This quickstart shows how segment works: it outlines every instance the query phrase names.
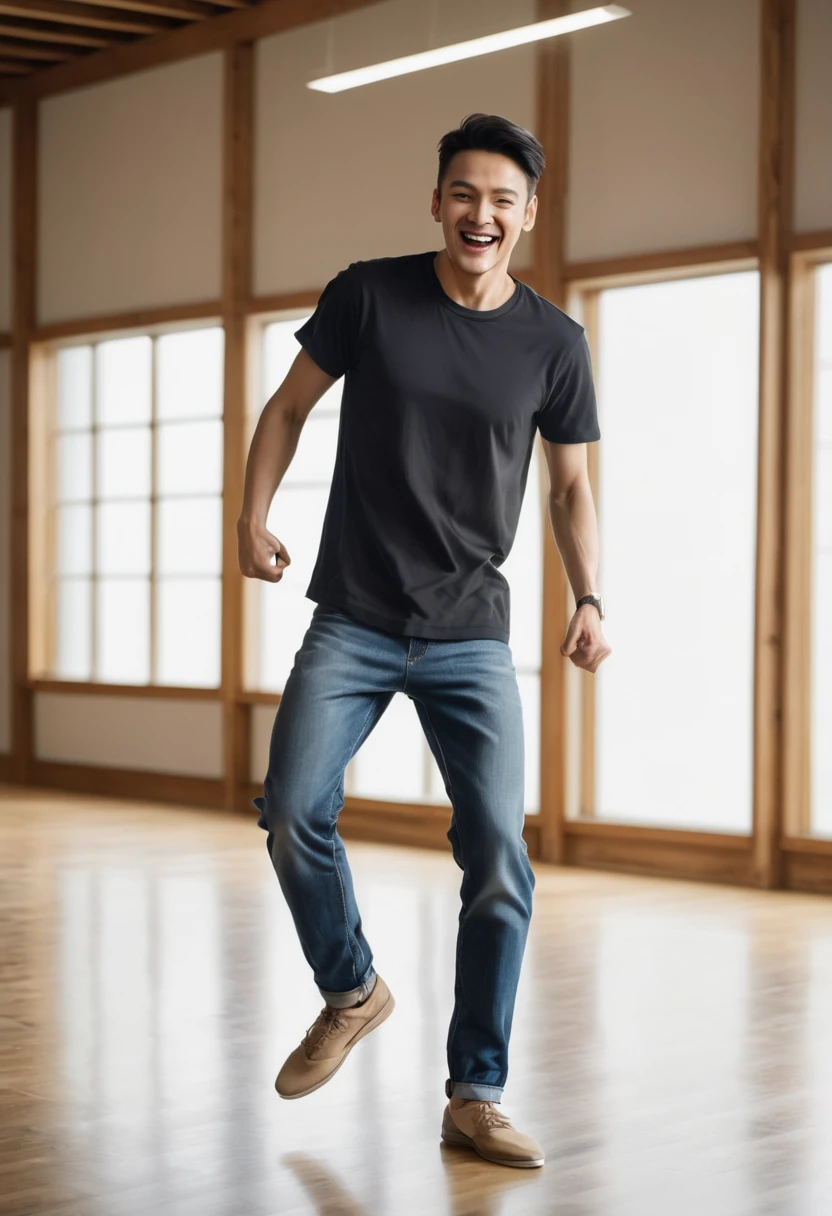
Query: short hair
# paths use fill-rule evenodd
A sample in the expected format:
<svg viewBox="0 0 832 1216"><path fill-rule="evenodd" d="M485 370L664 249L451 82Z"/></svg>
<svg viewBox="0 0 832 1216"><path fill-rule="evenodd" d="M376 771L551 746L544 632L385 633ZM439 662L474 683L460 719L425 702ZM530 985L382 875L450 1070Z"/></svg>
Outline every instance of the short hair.
<svg viewBox="0 0 832 1216"><path fill-rule="evenodd" d="M437 188L441 195L441 186L451 160L459 151L480 150L499 153L515 161L526 177L528 185L527 207L531 200L546 164L544 150L539 141L526 129L499 115L474 113L465 117L457 129L447 132L438 143L439 161Z"/></svg>

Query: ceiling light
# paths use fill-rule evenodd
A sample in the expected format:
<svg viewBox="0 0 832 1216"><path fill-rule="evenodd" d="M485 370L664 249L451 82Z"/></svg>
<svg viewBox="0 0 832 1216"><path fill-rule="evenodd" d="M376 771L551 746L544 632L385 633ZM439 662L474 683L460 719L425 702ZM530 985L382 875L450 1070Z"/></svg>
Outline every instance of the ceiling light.
<svg viewBox="0 0 832 1216"><path fill-rule="evenodd" d="M632 15L629 9L616 4L608 4L602 6L410 55L325 77L308 82L306 87L323 92L333 93L378 81L536 41L615 20Z"/></svg>

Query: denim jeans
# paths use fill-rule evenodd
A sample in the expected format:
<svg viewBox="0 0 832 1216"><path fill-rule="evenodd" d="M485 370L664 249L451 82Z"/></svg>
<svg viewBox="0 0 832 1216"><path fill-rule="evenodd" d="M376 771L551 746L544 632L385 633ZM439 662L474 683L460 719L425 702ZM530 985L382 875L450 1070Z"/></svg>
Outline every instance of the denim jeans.
<svg viewBox="0 0 832 1216"><path fill-rule="evenodd" d="M285 686L274 722L263 795L254 799L270 856L316 984L328 1005L346 1007L369 995L376 981L372 950L365 937L337 819L344 802L344 769L376 725L396 692L405 693L413 702L452 806L448 836L456 863L463 872L455 965L455 1002L448 1033L446 1094L500 1102L508 1071L508 1047L516 994L531 913L535 880L524 839L524 744L521 702L509 644L493 639L439 641L391 634L369 626L339 610L317 605Z"/></svg>

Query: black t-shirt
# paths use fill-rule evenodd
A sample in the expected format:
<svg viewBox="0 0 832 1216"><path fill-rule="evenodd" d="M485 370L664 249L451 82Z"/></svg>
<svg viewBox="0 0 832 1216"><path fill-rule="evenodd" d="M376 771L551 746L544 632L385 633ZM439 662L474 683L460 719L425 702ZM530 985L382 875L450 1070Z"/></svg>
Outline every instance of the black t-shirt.
<svg viewBox="0 0 832 1216"><path fill-rule="evenodd" d="M294 334L322 371L344 380L335 466L317 559L306 596L392 634L443 640L489 638L509 642L510 586L499 569L514 541L537 428L545 439L558 443L580 443L600 439L589 351L583 327L519 280L511 297L496 309L474 311L449 298L434 268L435 250L424 253L354 262L327 283L314 313Z"/></svg>

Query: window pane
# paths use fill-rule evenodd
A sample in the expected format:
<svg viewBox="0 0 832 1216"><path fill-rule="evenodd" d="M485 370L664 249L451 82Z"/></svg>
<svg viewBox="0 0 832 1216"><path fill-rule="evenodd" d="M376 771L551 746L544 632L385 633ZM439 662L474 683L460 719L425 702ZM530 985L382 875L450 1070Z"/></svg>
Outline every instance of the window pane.
<svg viewBox="0 0 832 1216"><path fill-rule="evenodd" d="M157 509L157 552L158 570L161 575L180 574L220 575L221 569L222 528L222 500L216 497L205 498L160 500Z"/></svg>
<svg viewBox="0 0 832 1216"><path fill-rule="evenodd" d="M91 579L82 578L61 579L56 581L56 640L55 675L62 678L88 680L91 675Z"/></svg>
<svg viewBox="0 0 832 1216"><path fill-rule="evenodd" d="M162 419L215 416L221 417L223 410L223 329L218 327L168 334L157 338L157 418Z"/></svg>
<svg viewBox="0 0 832 1216"><path fill-rule="evenodd" d="M150 427L103 430L97 435L96 456L97 491L99 498L148 498L151 491L151 468Z"/></svg>
<svg viewBox="0 0 832 1216"><path fill-rule="evenodd" d="M608 819L740 832L751 831L754 600L757 476L758 349L758 276L754 271L602 291L599 302L599 404L601 412L599 519L603 553L599 580L610 610L604 629L614 655L596 674L596 815Z"/></svg>
<svg viewBox="0 0 832 1216"><path fill-rule="evenodd" d="M331 481L335 463L339 416L331 414L317 414L320 406L316 406L304 424L295 453L280 486L313 482L324 482L328 486Z"/></svg>
<svg viewBox="0 0 832 1216"><path fill-rule="evenodd" d="M149 580L145 578L131 579L103 580L97 584L97 667L95 678L104 682L147 683L150 678L149 621Z"/></svg>
<svg viewBox="0 0 832 1216"><path fill-rule="evenodd" d="M515 666L519 672L525 669L539 670L541 663L542 592L542 514L540 500L540 485L538 441L536 439L529 468L526 488L515 541L507 558L499 569L510 585L510 643Z"/></svg>
<svg viewBox="0 0 832 1216"><path fill-rule="evenodd" d="M392 699L377 725L361 747L350 766L350 794L356 797L371 798L394 802L420 801L424 799L424 775L426 771L425 739L415 708L407 696L398 692Z"/></svg>
<svg viewBox="0 0 832 1216"><path fill-rule="evenodd" d="M100 425L149 422L151 417L151 372L152 342L149 337L141 336L102 342L96 346L96 386L97 420Z"/></svg>
<svg viewBox="0 0 832 1216"><path fill-rule="evenodd" d="M282 692L316 605L305 597L304 590L289 589L285 573L283 578L277 585L258 581L251 586L251 592L259 597L259 610L257 687L271 691Z"/></svg>
<svg viewBox="0 0 832 1216"><path fill-rule="evenodd" d="M827 743L832 737L832 632L829 627L832 616L832 265L825 265L817 271L817 292L814 433L813 514L813 592L809 606L812 634L811 689L811 829L814 834L832 837L832 751Z"/></svg>
<svg viewBox="0 0 832 1216"><path fill-rule="evenodd" d="M92 422L92 348L88 346L80 346L60 349L57 355L57 424L60 429L89 427Z"/></svg>
<svg viewBox="0 0 832 1216"><path fill-rule="evenodd" d="M223 465L223 438L222 422L162 423L157 430L158 492L163 495L176 494L218 494L222 492Z"/></svg>
<svg viewBox="0 0 832 1216"><path fill-rule="evenodd" d="M200 687L214 687L220 684L221 632L221 581L217 579L162 580L157 585L158 655L158 683Z"/></svg>
<svg viewBox="0 0 832 1216"><path fill-rule="evenodd" d="M523 709L525 770L524 791L524 807L527 813L539 813L540 805L540 768L541 746L540 723L540 675L522 675L518 673L517 680Z"/></svg>
<svg viewBox="0 0 832 1216"><path fill-rule="evenodd" d="M328 488L312 489L289 487L281 484L273 500L267 519L267 529L285 545L291 559L291 564L285 568L281 582L276 584L263 584L265 592L286 587L305 595L317 556L329 492Z"/></svg>
<svg viewBox="0 0 832 1216"><path fill-rule="evenodd" d="M55 512L56 532L56 568L58 574L92 574L92 508L88 506L73 505L57 507Z"/></svg>
<svg viewBox="0 0 832 1216"><path fill-rule="evenodd" d="M300 316L272 323L265 327L263 334L263 371L260 409L279 387L301 349L300 345L294 337L294 333L312 313L307 312ZM314 413L319 414L331 411L337 412L340 408L343 380L339 380L324 393L314 408Z"/></svg>
<svg viewBox="0 0 832 1216"><path fill-rule="evenodd" d="M92 495L92 432L80 432L56 436L55 447L57 482L57 499L62 502L84 500L89 500Z"/></svg>
<svg viewBox="0 0 832 1216"><path fill-rule="evenodd" d="M102 575L131 574L150 574L150 504L141 502L102 504L97 509L97 572Z"/></svg>

